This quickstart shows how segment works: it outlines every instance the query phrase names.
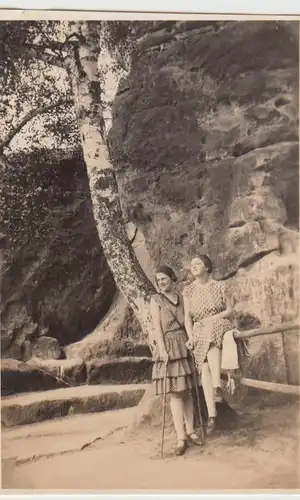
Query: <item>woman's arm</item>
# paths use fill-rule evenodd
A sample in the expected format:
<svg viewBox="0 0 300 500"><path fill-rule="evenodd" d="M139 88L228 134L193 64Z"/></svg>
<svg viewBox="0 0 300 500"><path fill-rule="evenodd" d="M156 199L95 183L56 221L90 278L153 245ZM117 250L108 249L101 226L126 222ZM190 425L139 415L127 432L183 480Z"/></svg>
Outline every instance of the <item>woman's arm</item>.
<svg viewBox="0 0 300 500"><path fill-rule="evenodd" d="M221 300L223 304L223 311L215 315L220 319L229 319L231 318L233 314L233 310L229 304L226 283L225 285L224 281L218 284L221 296Z"/></svg>
<svg viewBox="0 0 300 500"><path fill-rule="evenodd" d="M183 294L184 307L185 327L187 334L190 340L194 339L193 338L193 323L190 311L189 303L188 298L184 295Z"/></svg>
<svg viewBox="0 0 300 500"><path fill-rule="evenodd" d="M229 307L228 308L221 312L216 314L214 317L216 317L220 319L229 319L231 318L233 313L233 309Z"/></svg>
<svg viewBox="0 0 300 500"><path fill-rule="evenodd" d="M150 305L150 310L152 318L154 328L156 336L156 340L159 348L159 354L161 358L167 357L167 353L164 339L164 335L161 327L160 314L160 309L158 304L154 298L151 298Z"/></svg>

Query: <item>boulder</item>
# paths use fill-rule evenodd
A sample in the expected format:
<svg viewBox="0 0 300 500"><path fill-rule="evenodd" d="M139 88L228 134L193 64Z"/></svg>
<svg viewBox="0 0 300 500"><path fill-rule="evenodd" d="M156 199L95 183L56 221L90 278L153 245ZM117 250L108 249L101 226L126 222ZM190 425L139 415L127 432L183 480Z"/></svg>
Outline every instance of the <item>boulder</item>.
<svg viewBox="0 0 300 500"><path fill-rule="evenodd" d="M33 356L39 358L47 360L51 359L58 360L63 356L63 352L57 340L54 338L43 336L42 335L35 343L32 350Z"/></svg>

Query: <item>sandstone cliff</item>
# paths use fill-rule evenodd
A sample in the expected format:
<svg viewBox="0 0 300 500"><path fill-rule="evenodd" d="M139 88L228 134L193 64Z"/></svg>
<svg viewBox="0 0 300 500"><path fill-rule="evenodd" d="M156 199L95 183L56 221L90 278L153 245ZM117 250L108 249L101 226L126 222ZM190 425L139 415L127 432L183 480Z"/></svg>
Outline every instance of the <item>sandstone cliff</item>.
<svg viewBox="0 0 300 500"><path fill-rule="evenodd" d="M214 276L218 279L228 279L231 299L242 317L246 315L262 323L277 323L298 315L298 197L299 134L298 107L298 24L279 22L236 22L202 23L157 23L144 27L129 75L119 88L113 108L114 125L110 135L111 147L121 189L124 211L144 232L150 253L155 263L163 262L171 264L180 272L183 279L187 277L186 265L191 257L201 251L208 252L214 263ZM260 367L265 376L280 381L299 379L295 356L296 334L285 341L290 355L286 365L283 353L282 335L272 337L269 366ZM262 352L260 339L252 342L253 352Z"/></svg>

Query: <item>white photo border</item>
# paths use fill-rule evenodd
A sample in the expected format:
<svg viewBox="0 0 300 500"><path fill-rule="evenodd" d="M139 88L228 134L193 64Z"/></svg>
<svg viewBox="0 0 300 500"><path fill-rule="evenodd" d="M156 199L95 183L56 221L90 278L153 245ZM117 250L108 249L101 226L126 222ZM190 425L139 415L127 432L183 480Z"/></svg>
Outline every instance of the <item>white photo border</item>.
<svg viewBox="0 0 300 500"><path fill-rule="evenodd" d="M225 19L256 20L271 19L300 21L300 0L253 0L249 2L238 0L231 0L230 3L220 0L207 0L200 3L199 0L152 0L148 2L139 2L135 0L72 0L0 0L0 21L7 20L26 20L35 19L38 13L40 19L58 19L65 15L73 19L142 19L172 19L202 19ZM218 500L229 499L233 496L238 500L250 499L255 493L255 500L281 499L290 498L300 499L300 490L267 490L248 492L200 493L160 493L128 492L124 493L88 492L69 491L65 493L46 490L8 490L2 489L1 492L3 500L29 500L33 498L41 500L79 500L90 497L94 499L109 500L141 499L154 500L161 498L165 500L186 500L190 498L205 500ZM201 15L199 11L201 6Z"/></svg>

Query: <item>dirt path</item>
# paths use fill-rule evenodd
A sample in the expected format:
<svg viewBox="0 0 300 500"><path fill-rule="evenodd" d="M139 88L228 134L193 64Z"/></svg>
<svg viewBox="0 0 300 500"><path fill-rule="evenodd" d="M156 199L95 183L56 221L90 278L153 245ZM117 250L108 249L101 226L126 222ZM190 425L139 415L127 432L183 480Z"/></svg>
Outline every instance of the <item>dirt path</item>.
<svg viewBox="0 0 300 500"><path fill-rule="evenodd" d="M121 443L124 439L123 431L110 432L131 418L131 409L113 416L95 415L79 417L69 420L69 424L64 420L48 423L48 434L41 428L47 424L37 424L29 433L22 428L12 430L3 438L6 445L6 459L3 463L2 488L35 490L39 489L100 490L160 490L195 491L228 489L232 490L265 489L300 489L299 466L299 407L295 404L279 408L269 408L249 416L237 430L218 433L208 441L204 451L191 447L184 457L174 457L172 453L174 438L171 434L166 437L166 458L162 461L159 457L159 436L154 433L142 439ZM34 450L33 441L39 439L39 447L50 448L50 435L54 443L60 443L57 451L48 458L40 458L34 461L20 461L16 464L16 455L22 456L26 440L28 448ZM80 451L72 451L71 443L76 443L72 437L77 436L77 443L82 447L83 441L92 443ZM63 440L68 440L69 453L61 453ZM102 440L94 438L102 432Z"/></svg>

